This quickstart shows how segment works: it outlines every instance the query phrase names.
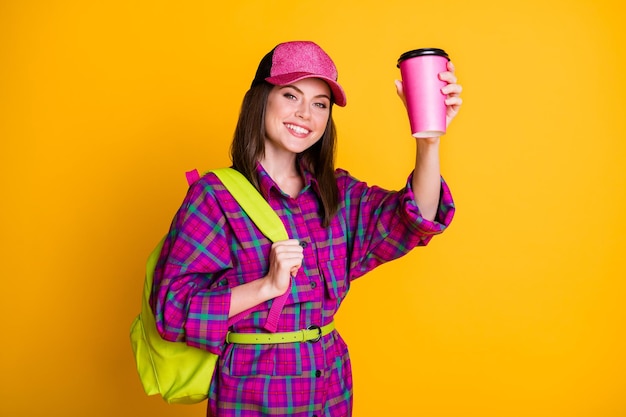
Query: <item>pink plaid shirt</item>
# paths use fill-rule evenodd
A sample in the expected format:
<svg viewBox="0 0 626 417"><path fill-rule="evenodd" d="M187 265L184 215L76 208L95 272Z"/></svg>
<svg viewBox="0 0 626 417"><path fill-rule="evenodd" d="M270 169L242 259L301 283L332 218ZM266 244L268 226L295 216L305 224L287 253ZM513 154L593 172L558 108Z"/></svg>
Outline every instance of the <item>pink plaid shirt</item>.
<svg viewBox="0 0 626 417"><path fill-rule="evenodd" d="M212 415L229 417L276 416L350 416L352 408L352 376L347 346L336 330L318 342L265 345L246 345L226 344L225 339L229 326L230 288L263 277L269 269L268 258L271 242L255 227L214 174L207 174L192 186L173 221L155 272L152 302L159 331L166 340L182 341L220 356L209 394L209 411ZM442 232L452 220L455 208L448 188L443 179L439 210L435 222L424 219L415 203L409 180L401 191L391 192L358 181L341 169L336 174L340 195L340 209L327 229L321 226L318 184L309 172L304 171L305 187L295 199L284 194L259 164L258 171L261 193L283 221L290 237L299 240L304 249L304 264L292 281L291 291L278 322L278 332L299 330L314 325L322 326L330 323L347 293L352 281L381 264L404 255L417 246L426 245L434 235ZM272 300L230 326L234 332L262 332Z"/></svg>

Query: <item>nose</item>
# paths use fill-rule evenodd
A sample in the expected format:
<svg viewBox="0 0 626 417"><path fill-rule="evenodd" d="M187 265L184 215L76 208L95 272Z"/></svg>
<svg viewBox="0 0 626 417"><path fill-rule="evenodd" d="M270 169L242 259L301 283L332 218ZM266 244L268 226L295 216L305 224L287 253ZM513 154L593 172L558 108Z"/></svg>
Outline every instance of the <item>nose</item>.
<svg viewBox="0 0 626 417"><path fill-rule="evenodd" d="M303 101L298 106L295 113L296 116L303 119L307 119L309 118L310 114L309 108L307 103Z"/></svg>

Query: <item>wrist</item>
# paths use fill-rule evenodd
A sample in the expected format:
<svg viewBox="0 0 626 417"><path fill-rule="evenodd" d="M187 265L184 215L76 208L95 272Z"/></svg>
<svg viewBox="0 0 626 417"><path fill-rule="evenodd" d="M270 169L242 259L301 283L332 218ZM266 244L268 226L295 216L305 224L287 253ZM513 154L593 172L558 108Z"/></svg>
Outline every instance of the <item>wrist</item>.
<svg viewBox="0 0 626 417"><path fill-rule="evenodd" d="M275 281L269 276L271 275L267 275L259 280L259 293L264 302L265 301L281 296L284 291L281 292L280 288L275 285Z"/></svg>
<svg viewBox="0 0 626 417"><path fill-rule="evenodd" d="M439 151L440 137L435 137L431 138L416 138L416 162L433 159L438 159L439 155Z"/></svg>
<svg viewBox="0 0 626 417"><path fill-rule="evenodd" d="M418 147L427 147L439 145L440 141L440 137L438 136L436 137L418 138L414 138L416 139L416 143Z"/></svg>

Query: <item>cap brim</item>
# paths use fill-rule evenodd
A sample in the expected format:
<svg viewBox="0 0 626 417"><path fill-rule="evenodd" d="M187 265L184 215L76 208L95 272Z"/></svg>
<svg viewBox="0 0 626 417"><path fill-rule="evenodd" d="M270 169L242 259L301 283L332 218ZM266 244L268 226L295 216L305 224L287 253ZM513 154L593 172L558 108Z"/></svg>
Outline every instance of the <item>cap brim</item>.
<svg viewBox="0 0 626 417"><path fill-rule="evenodd" d="M333 100L336 105L343 107L346 105L347 101L345 93L341 86L334 80L320 75L308 73L292 73L290 74L284 74L266 78L265 80L272 85L284 86L307 78L316 78L324 80L329 86L331 90Z"/></svg>

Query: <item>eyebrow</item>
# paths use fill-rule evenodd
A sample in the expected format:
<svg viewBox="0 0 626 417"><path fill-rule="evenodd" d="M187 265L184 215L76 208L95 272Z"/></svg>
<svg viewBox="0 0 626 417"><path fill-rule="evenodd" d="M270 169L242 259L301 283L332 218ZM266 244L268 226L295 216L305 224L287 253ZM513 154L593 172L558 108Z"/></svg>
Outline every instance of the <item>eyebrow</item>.
<svg viewBox="0 0 626 417"><path fill-rule="evenodd" d="M294 85L290 84L282 86L281 86L280 90L287 88L292 88L301 94L305 95L304 94L304 92L300 89ZM325 94L321 94L314 97L317 98L325 98L332 102L331 97Z"/></svg>

